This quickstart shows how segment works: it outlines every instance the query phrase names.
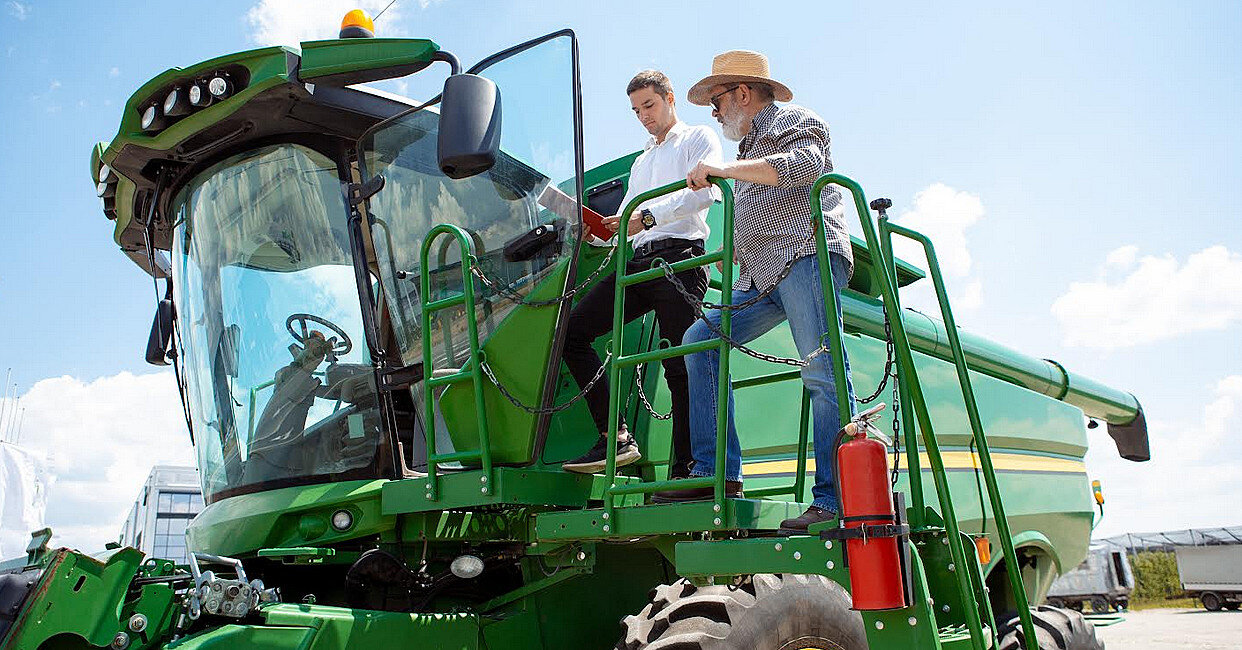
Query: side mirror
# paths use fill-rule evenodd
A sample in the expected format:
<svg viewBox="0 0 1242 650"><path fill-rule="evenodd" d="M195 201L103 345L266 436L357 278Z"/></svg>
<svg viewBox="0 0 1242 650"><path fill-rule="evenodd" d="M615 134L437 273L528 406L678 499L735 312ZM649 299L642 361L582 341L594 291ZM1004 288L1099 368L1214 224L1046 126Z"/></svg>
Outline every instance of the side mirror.
<svg viewBox="0 0 1242 650"><path fill-rule="evenodd" d="M441 102L438 138L438 166L445 175L454 179L471 177L489 170L496 162L501 136L501 101L499 89L490 79L471 74L455 74L446 79Z"/></svg>
<svg viewBox="0 0 1242 650"><path fill-rule="evenodd" d="M172 335L175 310L171 298L164 298L158 303L156 312L150 332L144 360L151 365L164 366L168 365L167 355Z"/></svg>

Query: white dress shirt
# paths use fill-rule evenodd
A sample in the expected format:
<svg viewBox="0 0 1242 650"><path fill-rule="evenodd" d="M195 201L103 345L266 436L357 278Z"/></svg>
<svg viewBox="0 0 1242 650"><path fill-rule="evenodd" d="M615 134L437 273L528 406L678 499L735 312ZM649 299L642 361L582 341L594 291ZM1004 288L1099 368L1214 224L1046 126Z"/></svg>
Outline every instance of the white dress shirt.
<svg viewBox="0 0 1242 650"><path fill-rule="evenodd" d="M636 158L631 168L627 192L620 205L622 211L636 195L678 180L684 180L691 169L704 160L717 164L721 161L722 149L715 132L705 126L690 126L678 120L668 132L663 142L657 144L653 135L647 142L642 153ZM636 210L650 209L657 225L628 238L632 245L636 246L667 238L697 239L706 241L710 232L706 219L710 207L720 196L718 187L713 186L697 191L683 189L640 204ZM623 228L627 221L624 217L620 223Z"/></svg>

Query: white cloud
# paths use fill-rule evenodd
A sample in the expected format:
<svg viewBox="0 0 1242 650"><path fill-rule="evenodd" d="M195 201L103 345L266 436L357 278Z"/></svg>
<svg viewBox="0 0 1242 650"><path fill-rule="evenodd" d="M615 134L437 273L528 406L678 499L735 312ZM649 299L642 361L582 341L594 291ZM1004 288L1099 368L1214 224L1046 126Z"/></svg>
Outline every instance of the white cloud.
<svg viewBox="0 0 1242 650"><path fill-rule="evenodd" d="M937 182L915 194L912 208L903 211L894 218L894 222L927 235L932 241L955 315L960 311L967 312L978 309L982 303L982 282L973 275L973 264L966 232L986 214L980 196ZM902 304L938 316L939 310L930 277L902 291ZM896 256L921 268L926 268L925 255L921 245L903 237L895 236L893 245Z"/></svg>
<svg viewBox="0 0 1242 650"><path fill-rule="evenodd" d="M1242 452L1232 441L1242 426L1242 375L1232 375L1219 380L1211 390L1211 396L1200 412L1171 413L1149 421L1152 460L1137 464L1120 458L1103 428L1094 430L1087 461L1092 477L1102 481L1107 502L1105 516L1095 534L1100 537L1127 532L1156 531L1237 524L1236 509L1230 506L1242 492Z"/></svg>
<svg viewBox="0 0 1242 650"><path fill-rule="evenodd" d="M114 66L109 69L108 76L114 78L120 75L120 71L118 67Z"/></svg>
<svg viewBox="0 0 1242 650"><path fill-rule="evenodd" d="M128 372L87 382L68 376L40 380L21 399L25 409L22 438L24 445L47 457L54 484L47 497L47 521L56 536L52 543L89 551L98 550L119 535L121 524L153 464L192 465L193 457L172 372L136 376Z"/></svg>
<svg viewBox="0 0 1242 650"><path fill-rule="evenodd" d="M13 0L9 0L6 4L6 9L8 10L9 14L21 21L23 21L27 19L30 13L30 5Z"/></svg>
<svg viewBox="0 0 1242 650"><path fill-rule="evenodd" d="M353 9L361 9L373 17L387 6L391 0L261 0L247 12L245 18L251 29L250 39L258 45L296 45L302 41L337 38L341 21L347 12ZM401 3L397 2L381 16L376 28L379 35L389 37L400 36ZM425 8L431 3L427 0L421 0L419 6Z"/></svg>
<svg viewBox="0 0 1242 650"><path fill-rule="evenodd" d="M1189 256L1184 264L1171 254L1139 257L1137 247L1125 246L1109 253L1093 281L1072 283L1066 292L1054 301L1050 309L1065 330L1065 345L1111 350L1137 346L1200 331L1221 330L1242 321L1242 255L1221 246L1212 246Z"/></svg>

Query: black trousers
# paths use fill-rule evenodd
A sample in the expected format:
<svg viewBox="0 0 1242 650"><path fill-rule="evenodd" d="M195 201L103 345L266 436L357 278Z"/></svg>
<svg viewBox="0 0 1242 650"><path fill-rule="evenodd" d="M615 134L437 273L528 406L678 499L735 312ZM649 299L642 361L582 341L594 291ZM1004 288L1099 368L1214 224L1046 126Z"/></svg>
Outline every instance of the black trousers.
<svg viewBox="0 0 1242 650"><path fill-rule="evenodd" d="M614 310L615 274L602 280L586 294L571 312L563 358L580 388L588 384L602 366L602 361L592 346L595 340L612 329ZM626 288L624 322L629 322L654 310L660 337L675 345L681 344L683 335L696 318L695 310L666 278L662 277ZM671 394L673 456L671 460L671 476L687 476L692 458L689 436L689 404L687 373L683 357L678 356L662 360L664 375ZM628 264L628 273L649 269L657 257L671 263L704 254L702 243L677 238L653 243L654 251L637 255ZM597 429L602 432L608 430L609 384L606 373L584 397ZM706 268L697 268L676 275L689 292L701 299L708 286ZM623 416L618 424L624 424Z"/></svg>

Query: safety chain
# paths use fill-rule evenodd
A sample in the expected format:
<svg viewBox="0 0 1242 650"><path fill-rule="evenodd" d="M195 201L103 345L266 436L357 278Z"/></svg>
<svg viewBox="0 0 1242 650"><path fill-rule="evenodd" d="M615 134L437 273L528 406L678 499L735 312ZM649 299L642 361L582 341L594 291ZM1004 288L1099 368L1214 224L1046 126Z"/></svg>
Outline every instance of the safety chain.
<svg viewBox="0 0 1242 650"><path fill-rule="evenodd" d="M568 401L562 404L549 407L532 407L523 403L515 396L498 380L490 366L486 361L481 361L480 366L484 373L502 395L516 407L528 413L537 415L544 414L554 414L565 410L584 397L604 376L608 365L612 357L611 351L609 351L596 374L581 391Z"/></svg>
<svg viewBox="0 0 1242 650"><path fill-rule="evenodd" d="M864 404L872 402L880 396L891 376L894 382L894 390L896 386L895 348L891 329L887 314L885 314L884 326L886 341L886 359L881 379L879 384L875 390L870 396L856 400Z"/></svg>
<svg viewBox="0 0 1242 650"><path fill-rule="evenodd" d="M687 303L696 309L698 319L702 320L713 334L731 346L747 355L760 360L797 367L805 367L816 357L829 349L823 344L804 358L800 359L782 357L753 350L744 344L729 337L707 318L703 310L705 306L710 304L705 302L700 298L689 292L676 276L671 266L664 259L657 258L656 262L662 269L666 277ZM779 282L766 289L764 295L770 292Z"/></svg>
<svg viewBox="0 0 1242 650"><path fill-rule="evenodd" d="M636 367L635 374L635 382L638 395L643 406L654 419L663 421L671 418L672 414L672 410L665 414L661 414L656 411L645 394L643 387L642 378L644 374L645 364L641 364Z"/></svg>
<svg viewBox="0 0 1242 650"><path fill-rule="evenodd" d="M899 473L898 470L901 457L901 424L899 400L899 395L898 378L895 372L892 376L892 418L893 440L893 462L891 474L891 483L894 487L898 480ZM911 480L921 480L921 477L911 477ZM889 343L890 349L892 346L892 341L890 336Z"/></svg>
<svg viewBox="0 0 1242 650"><path fill-rule="evenodd" d="M756 295L740 303L727 305L713 303L703 300L698 301L699 307L724 311L737 310L756 304L774 292L781 282L788 277L792 269L793 264L801 258L797 257L786 262L781 272L775 279L772 284ZM669 276L669 280L685 294L684 287L675 276ZM796 250L802 250L815 239L813 230L811 236Z"/></svg>
<svg viewBox="0 0 1242 650"><path fill-rule="evenodd" d="M471 272L487 287L512 302L529 307L540 307L558 304L571 300L577 294L593 282L604 272L609 269L611 260L618 247L613 245L609 250L605 257L597 268L582 282L557 297L541 300L529 301L508 286L503 285L495 279L488 277L482 268L483 262L475 256L471 255Z"/></svg>

